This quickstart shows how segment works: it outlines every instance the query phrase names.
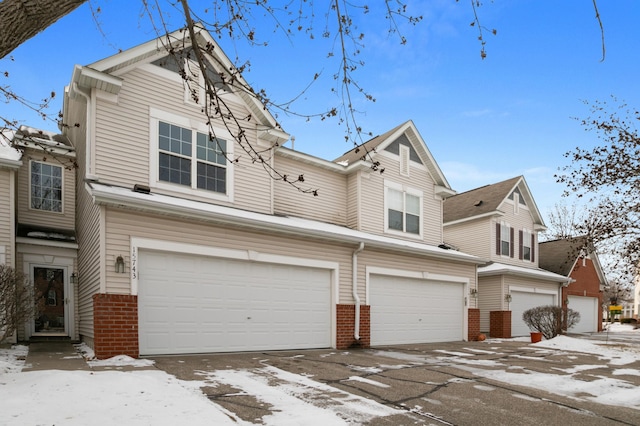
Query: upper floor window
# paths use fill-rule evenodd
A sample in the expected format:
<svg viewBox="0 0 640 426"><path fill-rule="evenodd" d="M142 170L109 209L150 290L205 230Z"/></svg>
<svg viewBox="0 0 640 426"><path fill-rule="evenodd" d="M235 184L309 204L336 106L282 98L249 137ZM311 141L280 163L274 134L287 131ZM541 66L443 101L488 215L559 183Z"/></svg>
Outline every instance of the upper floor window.
<svg viewBox="0 0 640 426"><path fill-rule="evenodd" d="M62 166L34 161L32 161L30 168L30 207L34 209L62 213L62 203L63 171Z"/></svg>
<svg viewBox="0 0 640 426"><path fill-rule="evenodd" d="M504 256L514 257L514 229L504 222L500 223L496 223L496 254Z"/></svg>
<svg viewBox="0 0 640 426"><path fill-rule="evenodd" d="M221 193L226 193L226 141L218 138L211 138L207 135L160 121L159 126L159 180Z"/></svg>
<svg viewBox="0 0 640 426"><path fill-rule="evenodd" d="M421 235L422 221L422 192L387 182L385 182L386 190L385 198L386 208L386 223L385 230L397 231L412 234Z"/></svg>
<svg viewBox="0 0 640 426"><path fill-rule="evenodd" d="M519 230L520 244L520 260L535 261L535 253L534 249L535 245L535 235L527 230Z"/></svg>
<svg viewBox="0 0 640 426"><path fill-rule="evenodd" d="M227 158L232 155L232 147L227 136L222 134L211 137L206 126L197 122L182 117L152 109L151 114L152 118L151 149L156 151L150 162L150 186L155 186L201 196L208 196L227 201L232 201L233 176L231 171L232 167Z"/></svg>

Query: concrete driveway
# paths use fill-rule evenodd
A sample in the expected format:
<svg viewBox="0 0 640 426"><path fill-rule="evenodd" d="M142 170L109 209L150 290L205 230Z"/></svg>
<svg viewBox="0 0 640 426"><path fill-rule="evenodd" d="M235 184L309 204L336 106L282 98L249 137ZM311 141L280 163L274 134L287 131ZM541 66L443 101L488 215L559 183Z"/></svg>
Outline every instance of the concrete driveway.
<svg viewBox="0 0 640 426"><path fill-rule="evenodd" d="M388 425L603 425L611 424L640 425L640 406L615 400L617 390L640 393L640 360L633 354L623 362L600 356L538 347L525 342L490 340L483 342L464 342L412 345L362 350L315 350L161 357L154 358L157 367L183 380L197 380L208 398L242 420L260 424L263 417L287 410L291 404L299 402L331 410L353 424Z"/></svg>

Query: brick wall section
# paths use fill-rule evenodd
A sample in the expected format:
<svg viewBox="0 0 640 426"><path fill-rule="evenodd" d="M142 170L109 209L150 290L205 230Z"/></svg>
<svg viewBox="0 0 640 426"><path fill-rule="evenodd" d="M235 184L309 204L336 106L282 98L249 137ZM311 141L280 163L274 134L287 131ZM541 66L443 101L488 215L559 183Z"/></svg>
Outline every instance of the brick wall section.
<svg viewBox="0 0 640 426"><path fill-rule="evenodd" d="M594 297L598 299L598 332L602 332L602 323L603 317L601 308L603 301L603 295L600 291L600 282L594 265L592 259L578 259L576 264L569 277L576 280L568 285L570 286L562 288L562 305L564 309L568 307L565 302L569 296Z"/></svg>
<svg viewBox="0 0 640 426"><path fill-rule="evenodd" d="M360 305L360 339L359 346L354 337L355 311L355 305L338 304L336 309L337 321L337 334L336 349L346 349L355 346L366 348L370 347L370 305Z"/></svg>
<svg viewBox="0 0 640 426"><path fill-rule="evenodd" d="M138 311L137 296L130 295L96 294L93 296L94 314L94 353L99 360L123 354L136 358L139 356L138 335Z"/></svg>
<svg viewBox="0 0 640 426"><path fill-rule="evenodd" d="M511 311L490 311L490 337L495 338L511 338Z"/></svg>
<svg viewBox="0 0 640 426"><path fill-rule="evenodd" d="M480 332L480 310L475 308L468 308L468 341L476 341Z"/></svg>

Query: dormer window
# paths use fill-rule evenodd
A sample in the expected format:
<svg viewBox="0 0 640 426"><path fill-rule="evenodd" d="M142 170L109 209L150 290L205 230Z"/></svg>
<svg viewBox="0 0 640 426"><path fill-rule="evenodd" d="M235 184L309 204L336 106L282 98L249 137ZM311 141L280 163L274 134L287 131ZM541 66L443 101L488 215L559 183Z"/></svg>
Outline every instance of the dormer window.
<svg viewBox="0 0 640 426"><path fill-rule="evenodd" d="M62 202L63 174L62 166L42 162L32 161L30 167L30 207L33 209L61 213L63 209Z"/></svg>

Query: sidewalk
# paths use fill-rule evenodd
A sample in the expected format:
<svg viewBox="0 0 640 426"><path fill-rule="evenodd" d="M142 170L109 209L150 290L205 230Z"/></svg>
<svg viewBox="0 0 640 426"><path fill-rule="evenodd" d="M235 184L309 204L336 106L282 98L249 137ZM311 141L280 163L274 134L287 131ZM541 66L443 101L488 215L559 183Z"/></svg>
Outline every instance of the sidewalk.
<svg viewBox="0 0 640 426"><path fill-rule="evenodd" d="M29 344L29 348L25 363L22 372L44 370L85 370L90 371L91 369L87 363L77 351L71 342L46 341L48 342L34 342Z"/></svg>

